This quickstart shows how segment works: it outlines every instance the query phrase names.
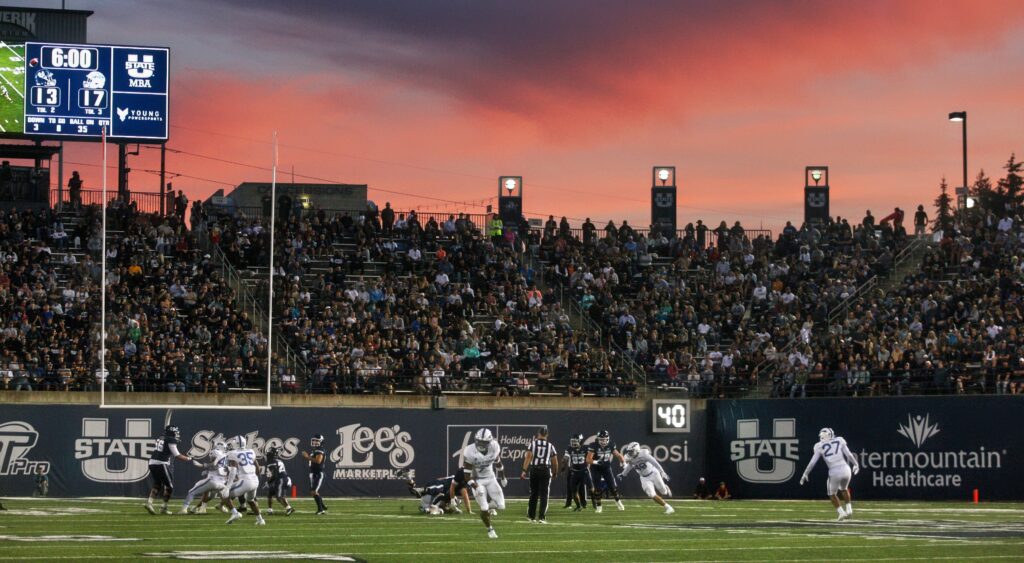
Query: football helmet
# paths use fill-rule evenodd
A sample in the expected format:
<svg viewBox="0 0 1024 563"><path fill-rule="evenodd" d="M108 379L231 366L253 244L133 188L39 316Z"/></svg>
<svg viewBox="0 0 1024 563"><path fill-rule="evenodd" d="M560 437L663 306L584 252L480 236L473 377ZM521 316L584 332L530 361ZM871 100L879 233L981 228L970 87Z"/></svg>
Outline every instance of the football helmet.
<svg viewBox="0 0 1024 563"><path fill-rule="evenodd" d="M640 453L640 445L636 442L631 442L623 447L622 453L625 458L630 459L637 457Z"/></svg>
<svg viewBox="0 0 1024 563"><path fill-rule="evenodd" d="M164 430L164 436L167 438L173 438L176 440L180 440L180 432L179 428L175 425L167 425Z"/></svg>
<svg viewBox="0 0 1024 563"><path fill-rule="evenodd" d="M101 89L105 88L106 82L106 78L100 71L91 71L86 76L85 80L83 80L83 88L90 89Z"/></svg>
<svg viewBox="0 0 1024 563"><path fill-rule="evenodd" d="M34 78L36 86L44 86L51 87L56 85L56 81L51 70L41 69L36 71Z"/></svg>
<svg viewBox="0 0 1024 563"><path fill-rule="evenodd" d="M610 435L609 431L605 430L600 430L597 435L597 442L599 446L603 447L607 446L610 442Z"/></svg>
<svg viewBox="0 0 1024 563"><path fill-rule="evenodd" d="M320 447L325 437L321 434L316 434L311 437L310 442L311 447Z"/></svg>
<svg viewBox="0 0 1024 563"><path fill-rule="evenodd" d="M214 443L214 449L213 447L214 452L218 452L223 453L227 451L227 446L224 442L218 441Z"/></svg>
<svg viewBox="0 0 1024 563"><path fill-rule="evenodd" d="M490 430L486 428L481 428L475 433L474 439L478 450L483 453L487 452L491 442L493 441L493 436Z"/></svg>
<svg viewBox="0 0 1024 563"><path fill-rule="evenodd" d="M819 440L822 442L828 441L833 439L835 435L833 429L825 427L827 428L822 428L819 432Z"/></svg>
<svg viewBox="0 0 1024 563"><path fill-rule="evenodd" d="M266 458L268 463L273 463L277 459L278 453L278 448L273 446L266 449Z"/></svg>
<svg viewBox="0 0 1024 563"><path fill-rule="evenodd" d="M571 435L569 441L570 447L575 448L579 448L582 444L584 439L582 434Z"/></svg>

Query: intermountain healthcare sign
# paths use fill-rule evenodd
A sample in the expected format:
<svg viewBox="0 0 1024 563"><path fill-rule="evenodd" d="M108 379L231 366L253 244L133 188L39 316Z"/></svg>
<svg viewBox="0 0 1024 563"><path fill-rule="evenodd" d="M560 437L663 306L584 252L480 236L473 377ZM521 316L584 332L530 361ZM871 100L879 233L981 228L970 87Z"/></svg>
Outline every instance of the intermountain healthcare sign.
<svg viewBox="0 0 1024 563"><path fill-rule="evenodd" d="M819 428L830 427L846 439L862 470L851 482L856 498L937 499L968 499L976 487L986 499L1020 499L1024 491L1021 478L1024 473L1018 429L1024 425L1024 402L1015 397L923 397L907 398L711 401L707 414L709 423L707 456L710 474L716 479L725 478L736 497L759 498L812 498L824 495L825 470L817 466L808 485L799 487L799 478L810 458Z"/></svg>

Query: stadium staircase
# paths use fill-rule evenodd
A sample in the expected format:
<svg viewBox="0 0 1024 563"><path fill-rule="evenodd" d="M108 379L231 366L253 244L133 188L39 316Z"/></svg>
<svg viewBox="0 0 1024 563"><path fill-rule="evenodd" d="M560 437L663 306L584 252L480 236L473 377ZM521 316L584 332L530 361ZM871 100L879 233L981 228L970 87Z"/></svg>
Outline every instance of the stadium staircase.
<svg viewBox="0 0 1024 563"><path fill-rule="evenodd" d="M267 326L266 309L262 302L254 296L252 285L247 283L248 277L241 274L228 260L218 245L211 243L208 237L199 236L199 246L221 269L225 281L234 291L236 303L241 309L248 312L256 325L262 328ZM271 341L273 354L289 371L295 375L299 388L303 388L310 374L308 367L301 357L291 346L278 330L278 336ZM275 322L275 329L279 329Z"/></svg>
<svg viewBox="0 0 1024 563"><path fill-rule="evenodd" d="M547 264L539 260L534 253L527 251L525 259L527 266L535 272L534 279L538 288L545 295L552 295L557 297L557 301L569 317L574 330L581 331L597 338L602 346L607 346L614 359L612 365L615 370L623 374L637 383L637 395L643 397L647 391L647 372L611 338L602 329L584 310L568 290L561 285L552 287L547 283L543 274Z"/></svg>
<svg viewBox="0 0 1024 563"><path fill-rule="evenodd" d="M813 329L817 336L830 330L833 325L841 322L848 316L850 309L870 295L883 295L899 286L907 276L911 276L920 271L925 257L933 244L926 239L914 237L894 258L891 270L887 274L875 276L867 280L838 305L830 310L826 323L816 323ZM781 348L777 350L776 360L766 360L757 366L758 380L756 387L752 389L748 395L752 397L768 397L780 365L787 360L789 355L799 344L799 333L797 333Z"/></svg>

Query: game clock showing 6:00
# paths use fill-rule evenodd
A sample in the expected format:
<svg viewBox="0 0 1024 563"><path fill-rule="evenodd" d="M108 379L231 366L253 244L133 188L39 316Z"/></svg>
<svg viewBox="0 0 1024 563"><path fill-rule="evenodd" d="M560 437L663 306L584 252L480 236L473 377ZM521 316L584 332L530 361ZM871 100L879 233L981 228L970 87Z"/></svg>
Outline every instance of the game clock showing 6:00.
<svg viewBox="0 0 1024 563"><path fill-rule="evenodd" d="M150 140L167 140L168 116L168 78L169 54L166 48L93 45L43 44L29 42L24 47L24 76L26 91L24 110L24 134L31 136L55 137L100 137L105 126L111 138Z"/></svg>
<svg viewBox="0 0 1024 563"><path fill-rule="evenodd" d="M686 399L654 399L651 408L652 425L651 432L656 433L688 433L690 429L690 401Z"/></svg>

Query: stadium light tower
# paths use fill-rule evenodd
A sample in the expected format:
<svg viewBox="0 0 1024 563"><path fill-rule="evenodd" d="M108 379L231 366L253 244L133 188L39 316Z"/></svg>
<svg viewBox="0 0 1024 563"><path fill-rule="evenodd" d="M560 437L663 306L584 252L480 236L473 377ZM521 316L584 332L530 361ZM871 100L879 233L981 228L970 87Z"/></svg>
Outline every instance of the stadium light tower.
<svg viewBox="0 0 1024 563"><path fill-rule="evenodd" d="M676 172L675 166L656 166L652 168L651 207L651 225L652 233L656 231L663 234L668 238L674 238L677 234L677 197Z"/></svg>
<svg viewBox="0 0 1024 563"><path fill-rule="evenodd" d="M949 122L961 122L962 126L962 162L963 166L962 177L963 182L961 188L956 190L958 197L958 205L962 207L967 195L968 183L967 148L967 111L957 111L948 113Z"/></svg>
<svg viewBox="0 0 1024 563"><path fill-rule="evenodd" d="M830 199L829 170L828 166L805 166L804 193L805 205L804 222L808 224L816 222L822 223L827 222L830 215Z"/></svg>

